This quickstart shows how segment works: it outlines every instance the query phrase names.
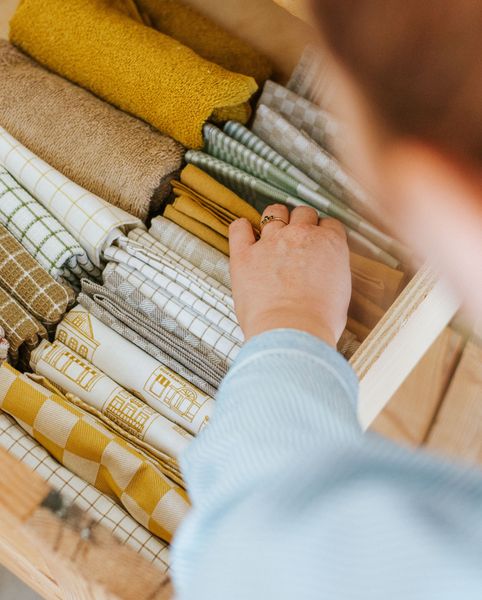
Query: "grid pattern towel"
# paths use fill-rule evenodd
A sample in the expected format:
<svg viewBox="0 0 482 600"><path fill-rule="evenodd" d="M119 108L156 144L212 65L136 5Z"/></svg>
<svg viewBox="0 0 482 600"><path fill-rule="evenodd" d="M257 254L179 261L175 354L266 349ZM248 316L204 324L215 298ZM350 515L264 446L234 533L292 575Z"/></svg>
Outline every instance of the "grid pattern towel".
<svg viewBox="0 0 482 600"><path fill-rule="evenodd" d="M184 150L179 143L155 130L146 123L113 107L82 88L47 70L5 41L0 40L0 122L17 140L71 180L112 204L145 221L149 214L158 209L170 192L170 181L180 170Z"/></svg>
<svg viewBox="0 0 482 600"><path fill-rule="evenodd" d="M41 385L4 363L0 369L0 408L22 423L22 427L46 448L55 459L101 491L118 500L134 519L162 539L169 542L189 507L185 492L162 474L159 470L130 444L108 429L98 420L72 404L46 381Z"/></svg>
<svg viewBox="0 0 482 600"><path fill-rule="evenodd" d="M71 289L56 282L30 255L22 246L4 227L0 224L0 285L28 311L35 318L49 329L60 321L62 317L74 300L74 295Z"/></svg>
<svg viewBox="0 0 482 600"><path fill-rule="evenodd" d="M101 322L80 305L68 313L57 328L56 339L77 351L98 370L104 373L124 388L129 390L160 414L195 435L206 425L214 406L214 401L175 373ZM174 430L182 435L183 431L178 427ZM184 440L190 440L191 436L184 435ZM117 349L114 354L112 348Z"/></svg>
<svg viewBox="0 0 482 600"><path fill-rule="evenodd" d="M94 365L58 340L51 344L45 340L32 353L30 365L34 372L47 378L66 393L72 394L110 419L122 429L176 460L191 440L170 422L119 385Z"/></svg>
<svg viewBox="0 0 482 600"><path fill-rule="evenodd" d="M150 330L140 333L131 327L132 323L122 311L116 310L116 304L109 301L108 292L103 286L84 280L81 293L77 299L80 305L87 309L89 313L93 315L103 323L129 341L196 387L210 396L214 396L217 388L195 373L187 366L178 361L169 354L147 339ZM120 313L124 320L116 316ZM189 352L185 353L189 356Z"/></svg>
<svg viewBox="0 0 482 600"><path fill-rule="evenodd" d="M73 182L39 158L0 127L0 161L15 179L41 203L55 218L59 220L86 251L90 259L97 267L101 266L103 249L133 226L143 227L142 222L124 211L111 205Z"/></svg>
<svg viewBox="0 0 482 600"><path fill-rule="evenodd" d="M20 185L0 163L0 221L8 230L50 275L57 280L66 280L75 287L79 285L79 280L84 277L99 278L102 271L96 267L88 257L85 251L66 229L34 198Z"/></svg>
<svg viewBox="0 0 482 600"><path fill-rule="evenodd" d="M168 545L164 542L150 533L133 519L126 511L109 497L59 463L37 442L29 435L7 414L0 413L0 445L11 455L37 473L55 490L61 493L64 500L82 509L94 523L100 523L110 531L122 543L126 544L163 572L168 572L169 565Z"/></svg>

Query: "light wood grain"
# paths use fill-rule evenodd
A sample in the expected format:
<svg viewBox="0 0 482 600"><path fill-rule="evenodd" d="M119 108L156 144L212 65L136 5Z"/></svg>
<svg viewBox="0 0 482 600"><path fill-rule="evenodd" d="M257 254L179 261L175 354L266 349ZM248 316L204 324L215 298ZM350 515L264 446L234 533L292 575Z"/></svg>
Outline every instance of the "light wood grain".
<svg viewBox="0 0 482 600"><path fill-rule="evenodd" d="M427 442L428 448L441 454L463 459L472 463L482 464L482 346L471 340L467 344L442 406L430 431Z"/></svg>
<svg viewBox="0 0 482 600"><path fill-rule="evenodd" d="M425 355L373 423L370 429L394 441L413 446L418 446L423 443L432 424L435 415L443 399L462 352L465 340L464 336L450 328L446 328L429 349Z"/></svg>
<svg viewBox="0 0 482 600"><path fill-rule="evenodd" d="M15 10L20 0L0 0L0 38L8 38L9 25L9 21Z"/></svg>

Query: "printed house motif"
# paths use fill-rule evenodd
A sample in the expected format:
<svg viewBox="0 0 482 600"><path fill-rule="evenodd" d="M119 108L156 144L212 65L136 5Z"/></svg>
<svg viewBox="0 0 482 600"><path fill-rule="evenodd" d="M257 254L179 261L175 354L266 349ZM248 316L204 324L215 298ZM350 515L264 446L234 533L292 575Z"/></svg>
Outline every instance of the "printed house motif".
<svg viewBox="0 0 482 600"><path fill-rule="evenodd" d="M90 314L84 312L72 310L66 315L58 332L57 337L58 340L85 359L91 360L99 345L94 336L93 331Z"/></svg>
<svg viewBox="0 0 482 600"><path fill-rule="evenodd" d="M119 388L104 406L103 411L111 420L124 428L137 437L142 438L149 420L156 416L155 411L125 390Z"/></svg>
<svg viewBox="0 0 482 600"><path fill-rule="evenodd" d="M64 348L54 343L46 354L44 359L46 363L50 365L55 369L84 390L90 392L98 380L102 377L102 373L76 355Z"/></svg>

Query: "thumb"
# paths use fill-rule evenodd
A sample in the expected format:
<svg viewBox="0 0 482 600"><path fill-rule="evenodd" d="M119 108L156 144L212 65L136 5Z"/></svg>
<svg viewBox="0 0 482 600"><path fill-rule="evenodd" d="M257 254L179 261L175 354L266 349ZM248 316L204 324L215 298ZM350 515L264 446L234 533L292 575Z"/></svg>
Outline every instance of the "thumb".
<svg viewBox="0 0 482 600"><path fill-rule="evenodd" d="M245 218L240 218L230 224L229 231L229 240L230 256L232 257L237 255L247 248L253 245L256 241L251 223Z"/></svg>

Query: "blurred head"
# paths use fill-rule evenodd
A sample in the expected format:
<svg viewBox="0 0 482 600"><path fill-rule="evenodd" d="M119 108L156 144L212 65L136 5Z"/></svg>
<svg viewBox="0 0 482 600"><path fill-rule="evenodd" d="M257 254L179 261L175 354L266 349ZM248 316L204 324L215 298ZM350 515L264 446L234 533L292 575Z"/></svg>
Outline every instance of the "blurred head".
<svg viewBox="0 0 482 600"><path fill-rule="evenodd" d="M323 0L313 0L314 10L325 40L331 49L339 68L344 110L356 138L352 163L358 174L375 190L398 234L423 258L429 259L446 274L474 314L479 314L482 303L482 0Z"/></svg>

